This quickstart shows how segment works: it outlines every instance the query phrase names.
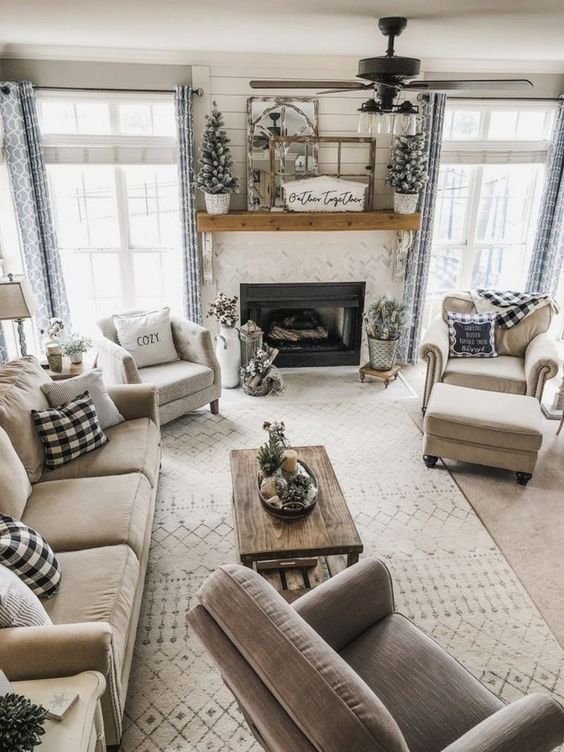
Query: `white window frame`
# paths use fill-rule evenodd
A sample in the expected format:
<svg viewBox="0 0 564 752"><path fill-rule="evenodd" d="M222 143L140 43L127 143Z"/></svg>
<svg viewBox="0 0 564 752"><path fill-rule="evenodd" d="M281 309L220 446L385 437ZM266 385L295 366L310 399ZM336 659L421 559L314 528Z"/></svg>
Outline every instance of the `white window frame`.
<svg viewBox="0 0 564 752"><path fill-rule="evenodd" d="M74 102L88 102L97 101L109 104L111 133L102 135L83 134L47 133L42 136L46 165L105 165L114 167L114 183L119 233L119 247L84 247L73 249L75 253L87 255L92 265L92 254L117 253L119 258L120 278L124 306L130 308L134 306L134 253L160 253L162 263L162 254L176 250L172 248L135 247L130 243L128 201L125 173L123 167L129 165L143 165L152 166L177 164L177 142L175 136L123 135L119 133L119 104L126 102L146 104L172 103L172 93L116 92L90 92L42 90L37 96L39 107L44 100L70 100Z"/></svg>
<svg viewBox="0 0 564 752"><path fill-rule="evenodd" d="M556 108L556 104L552 107L546 103L507 100L491 102L472 100L447 102L447 108L452 111L475 111L479 109L482 113L479 137L464 140L444 139L441 148L441 167L451 165L470 165L474 167L468 189L468 201L461 241L433 241L433 248L462 249L457 284L458 289L467 289L476 255L484 248L489 248L493 245L504 246L523 246L523 253L532 245L536 229L532 220L532 208L539 197L543 181L536 178L526 211L526 229L524 243L496 243L475 240L475 232L479 209L484 164L546 164L550 143L548 136L548 122ZM546 109L544 133L547 137L535 141L515 140L495 140L486 138L493 111L521 111ZM443 293L429 293L428 298L432 309Z"/></svg>

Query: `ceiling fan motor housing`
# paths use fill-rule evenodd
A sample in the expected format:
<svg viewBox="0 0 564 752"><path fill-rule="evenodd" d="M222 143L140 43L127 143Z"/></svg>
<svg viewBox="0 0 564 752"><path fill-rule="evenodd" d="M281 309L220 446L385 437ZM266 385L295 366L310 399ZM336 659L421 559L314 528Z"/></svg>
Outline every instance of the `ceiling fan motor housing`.
<svg viewBox="0 0 564 752"><path fill-rule="evenodd" d="M380 82L393 84L394 83L400 83L405 79L413 78L420 74L421 61L419 59L397 56L378 56L380 57L367 58L359 60L357 77L377 83Z"/></svg>

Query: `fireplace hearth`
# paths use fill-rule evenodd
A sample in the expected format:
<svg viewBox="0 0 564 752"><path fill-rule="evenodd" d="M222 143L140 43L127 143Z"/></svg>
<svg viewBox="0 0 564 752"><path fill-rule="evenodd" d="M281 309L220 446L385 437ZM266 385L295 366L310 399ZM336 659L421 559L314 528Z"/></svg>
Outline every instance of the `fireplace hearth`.
<svg viewBox="0 0 564 752"><path fill-rule="evenodd" d="M240 310L242 323L252 318L263 329L266 342L280 351L276 363L282 367L359 365L365 290L365 282L332 283L240 284Z"/></svg>

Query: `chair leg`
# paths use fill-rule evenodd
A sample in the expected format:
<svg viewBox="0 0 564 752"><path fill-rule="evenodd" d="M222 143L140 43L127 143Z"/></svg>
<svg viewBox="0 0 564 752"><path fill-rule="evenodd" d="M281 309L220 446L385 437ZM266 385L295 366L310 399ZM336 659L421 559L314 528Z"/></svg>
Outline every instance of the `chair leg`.
<svg viewBox="0 0 564 752"><path fill-rule="evenodd" d="M532 478L532 474L531 473L523 472L516 472L516 477L517 483L521 485L526 486L531 478Z"/></svg>
<svg viewBox="0 0 564 752"><path fill-rule="evenodd" d="M424 462L427 468L434 468L437 463L439 458L436 456L424 454L423 457Z"/></svg>
<svg viewBox="0 0 564 752"><path fill-rule="evenodd" d="M210 409L212 414L215 415L219 414L219 399L213 400L215 401L210 402Z"/></svg>

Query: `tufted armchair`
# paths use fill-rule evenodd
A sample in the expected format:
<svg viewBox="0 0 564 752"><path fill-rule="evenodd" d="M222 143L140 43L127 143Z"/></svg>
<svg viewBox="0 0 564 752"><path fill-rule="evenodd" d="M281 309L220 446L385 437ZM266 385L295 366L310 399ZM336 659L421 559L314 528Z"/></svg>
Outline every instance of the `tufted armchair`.
<svg viewBox="0 0 564 752"><path fill-rule="evenodd" d="M209 330L181 317L170 316L172 335L179 359L169 363L138 368L132 355L119 344L116 330L111 316L97 322L99 336L95 337L95 346L98 352L97 365L102 369L104 381L108 384L125 384L148 383L156 385L159 393L159 409L160 423L164 424L209 403L213 414L219 413L219 398L221 394L221 373Z"/></svg>
<svg viewBox="0 0 564 752"><path fill-rule="evenodd" d="M564 741L564 709L548 694L532 694L507 705L478 681L466 669L410 621L395 611L392 583L387 567L379 559L368 559L353 566L297 599L291 607L256 571L237 565L224 566L214 572L200 590L187 620L207 648L264 751L277 752L549 752Z"/></svg>
<svg viewBox="0 0 564 752"><path fill-rule="evenodd" d="M476 309L470 292L451 292L443 297L441 314L434 319L427 330L420 348L420 357L428 362L422 410L425 411L434 384L439 382L485 390L532 396L541 401L545 382L558 374L559 360L554 339L548 332L553 316L554 304L550 301L530 314L510 329L497 328L496 336L497 358L449 358L449 337L447 319L447 312L476 313Z"/></svg>

